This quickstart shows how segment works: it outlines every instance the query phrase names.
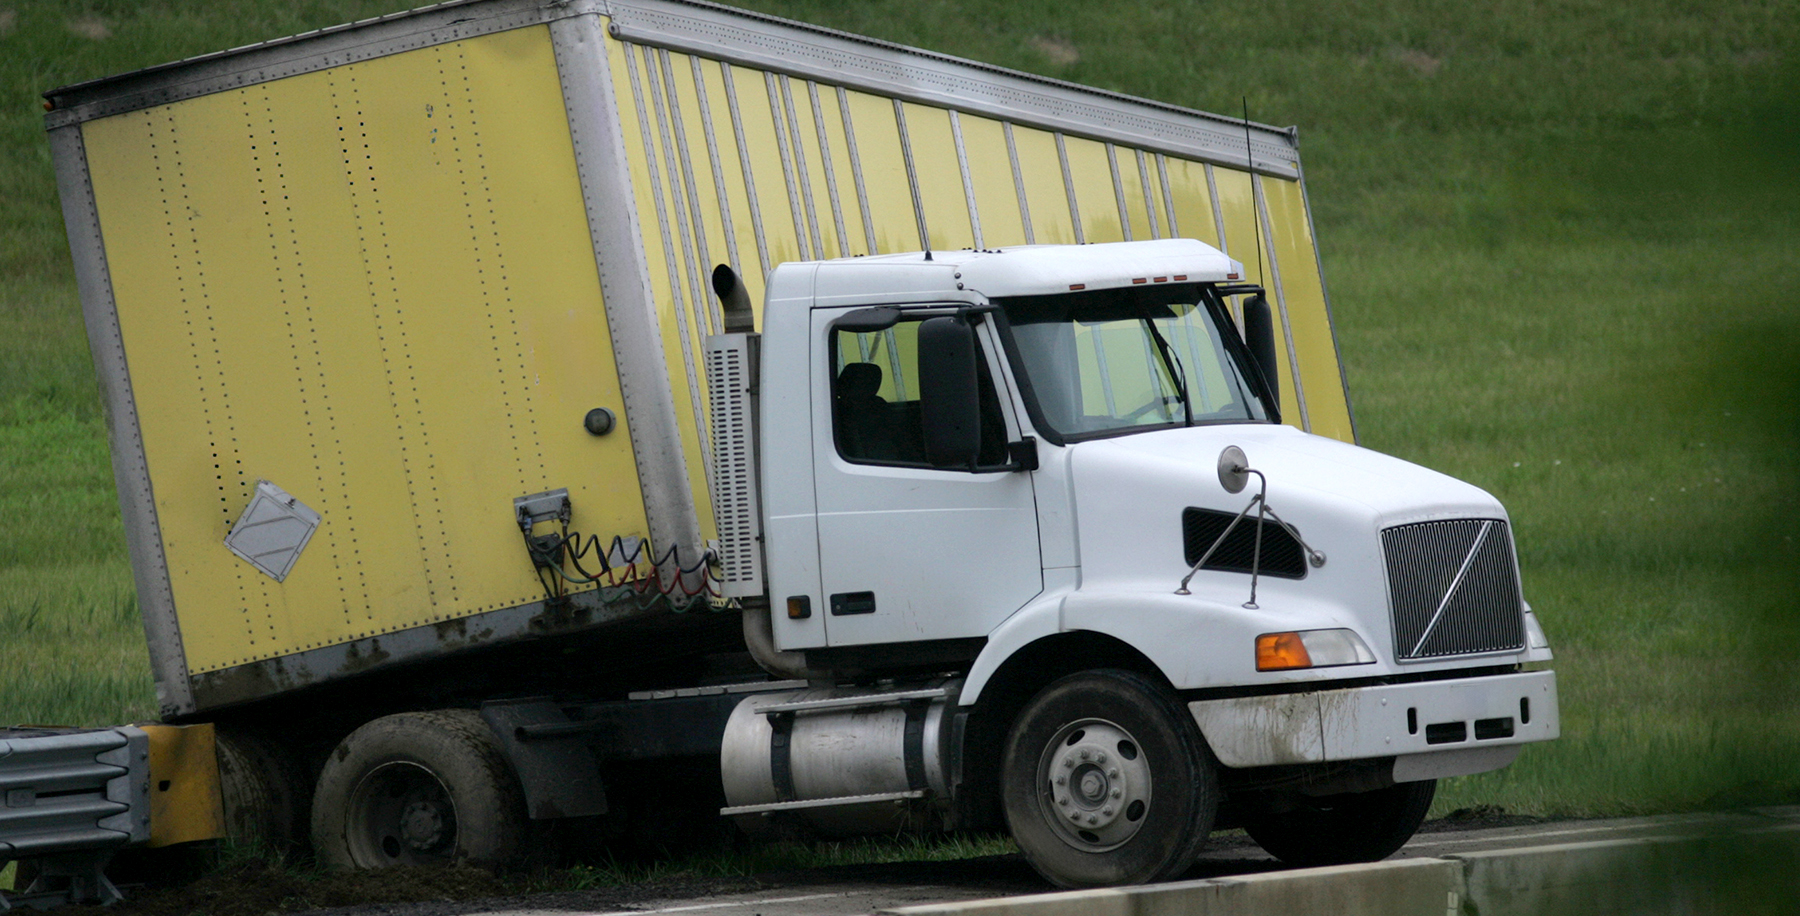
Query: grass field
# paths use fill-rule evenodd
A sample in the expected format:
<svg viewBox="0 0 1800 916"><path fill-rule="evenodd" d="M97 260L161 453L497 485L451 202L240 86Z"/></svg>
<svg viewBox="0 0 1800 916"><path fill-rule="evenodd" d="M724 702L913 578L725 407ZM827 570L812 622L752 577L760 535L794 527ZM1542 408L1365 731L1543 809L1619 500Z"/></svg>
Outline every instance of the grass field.
<svg viewBox="0 0 1800 916"><path fill-rule="evenodd" d="M1800 802L1800 683L1791 661L1800 642L1800 486L1800 279L1800 106L1800 21L1789 2L1518 0L1473 5L1432 0L1112 3L756 0L768 12L1207 110L1235 112L1245 96L1257 121L1299 125L1338 332L1363 443L1475 482L1504 500L1514 519L1527 591L1557 649L1566 736L1499 773L1446 782L1437 810L1486 804L1544 816L1643 813L1758 802ZM0 3L0 608L0 721L109 722L152 715L152 700L100 418L35 95L56 85L383 12L388 4L336 2Z"/></svg>

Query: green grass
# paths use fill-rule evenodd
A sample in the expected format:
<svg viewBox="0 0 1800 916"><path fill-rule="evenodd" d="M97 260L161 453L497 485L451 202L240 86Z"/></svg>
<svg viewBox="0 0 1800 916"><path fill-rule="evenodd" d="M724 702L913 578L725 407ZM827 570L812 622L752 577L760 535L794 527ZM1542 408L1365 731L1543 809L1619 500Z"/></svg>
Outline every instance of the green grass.
<svg viewBox="0 0 1800 916"><path fill-rule="evenodd" d="M1527 590L1556 647L1565 736L1498 773L1445 782L1437 811L1485 803L1538 815L1607 815L1800 800L1800 681L1788 660L1800 642L1796 480L1800 480L1800 288L1793 251L1800 250L1800 109L1794 106L1800 25L1790 3L1565 0L1173 3L755 0L759 10L1198 108L1233 113L1246 96L1256 120L1299 126L1338 331L1363 443L1469 480L1500 496L1513 516ZM98 406L34 94L51 86L388 11L386 4L337 2L0 3L0 139L0 634L0 721L114 722L153 709Z"/></svg>

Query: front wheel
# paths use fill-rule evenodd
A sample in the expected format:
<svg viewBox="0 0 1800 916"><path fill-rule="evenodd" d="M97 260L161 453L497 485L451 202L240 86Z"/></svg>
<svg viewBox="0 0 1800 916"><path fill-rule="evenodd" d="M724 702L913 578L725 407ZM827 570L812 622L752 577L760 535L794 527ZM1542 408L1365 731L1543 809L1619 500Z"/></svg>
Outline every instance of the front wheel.
<svg viewBox="0 0 1800 916"><path fill-rule="evenodd" d="M345 738L331 755L320 777L313 804L312 831L315 850L321 863L341 870L460 863L494 867L512 864L521 853L527 826L522 791L495 738L479 715L469 709L395 714L367 723Z"/></svg>
<svg viewBox="0 0 1800 916"><path fill-rule="evenodd" d="M1380 861L1398 850L1411 838L1425 818L1435 794L1435 780L1400 783L1375 791L1311 797L1293 791L1256 793L1245 800L1243 816L1245 831L1266 851L1288 865L1304 867Z"/></svg>
<svg viewBox="0 0 1800 916"><path fill-rule="evenodd" d="M1220 797L1211 756L1192 718L1168 691L1134 672L1102 669L1073 675L1052 683L1029 702L1012 725L1002 768L1002 799L1010 831L1031 865L1049 881L1064 887L1090 887L1141 883L1175 877L1192 865L1211 828Z"/></svg>

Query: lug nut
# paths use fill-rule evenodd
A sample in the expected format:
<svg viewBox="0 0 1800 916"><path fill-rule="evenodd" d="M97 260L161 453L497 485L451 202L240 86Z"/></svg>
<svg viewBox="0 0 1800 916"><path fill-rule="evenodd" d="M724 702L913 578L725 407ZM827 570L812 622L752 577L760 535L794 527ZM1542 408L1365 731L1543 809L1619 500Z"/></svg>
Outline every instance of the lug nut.
<svg viewBox="0 0 1800 916"><path fill-rule="evenodd" d="M1102 809L1102 815L1110 817L1114 814L1114 807L1109 806Z"/></svg>
<svg viewBox="0 0 1800 916"><path fill-rule="evenodd" d="M1096 752L1095 761L1096 763L1102 765L1106 764L1108 760L1107 755L1103 752Z"/></svg>
<svg viewBox="0 0 1800 916"><path fill-rule="evenodd" d="M1055 780L1055 784L1059 786L1065 786L1067 783L1067 776L1058 776Z"/></svg>
<svg viewBox="0 0 1800 916"><path fill-rule="evenodd" d="M1067 807L1069 804L1069 799L1066 797L1059 797L1057 800L1057 804L1060 806Z"/></svg>
<svg viewBox="0 0 1800 916"><path fill-rule="evenodd" d="M1086 761L1091 759L1091 755L1090 751L1084 748L1085 749L1080 750L1078 755L1081 760Z"/></svg>
<svg viewBox="0 0 1800 916"><path fill-rule="evenodd" d="M1094 815L1089 815L1087 818L1087 822L1090 826L1098 824L1098 818Z"/></svg>
<svg viewBox="0 0 1800 916"><path fill-rule="evenodd" d="M1111 788L1110 796L1115 799L1122 797L1122 790L1117 787Z"/></svg>
<svg viewBox="0 0 1800 916"><path fill-rule="evenodd" d="M1065 757L1062 761L1062 766L1066 768L1071 768L1075 765L1073 759Z"/></svg>
<svg viewBox="0 0 1800 916"><path fill-rule="evenodd" d="M1115 779L1119 778L1119 771L1116 767L1108 769L1107 774L1110 779Z"/></svg>
<svg viewBox="0 0 1800 916"><path fill-rule="evenodd" d="M1081 819L1081 814L1077 811L1068 813L1072 821L1079 823Z"/></svg>

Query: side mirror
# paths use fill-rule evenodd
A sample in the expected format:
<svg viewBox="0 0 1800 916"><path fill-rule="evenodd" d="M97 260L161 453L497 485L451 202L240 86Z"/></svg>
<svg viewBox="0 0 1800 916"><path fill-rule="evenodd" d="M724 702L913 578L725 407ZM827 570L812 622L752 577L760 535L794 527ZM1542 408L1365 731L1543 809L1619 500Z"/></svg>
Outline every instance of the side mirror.
<svg viewBox="0 0 1800 916"><path fill-rule="evenodd" d="M1264 295L1259 293L1246 301L1243 306L1245 342L1257 369L1262 375L1274 413L1279 414L1280 387L1277 370L1273 323L1270 307Z"/></svg>
<svg viewBox="0 0 1800 916"><path fill-rule="evenodd" d="M931 318L920 323L917 338L921 421L926 457L936 467L973 467L979 455L981 437L976 360L979 354L972 327L962 315Z"/></svg>

